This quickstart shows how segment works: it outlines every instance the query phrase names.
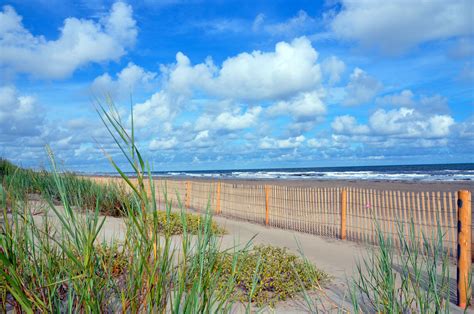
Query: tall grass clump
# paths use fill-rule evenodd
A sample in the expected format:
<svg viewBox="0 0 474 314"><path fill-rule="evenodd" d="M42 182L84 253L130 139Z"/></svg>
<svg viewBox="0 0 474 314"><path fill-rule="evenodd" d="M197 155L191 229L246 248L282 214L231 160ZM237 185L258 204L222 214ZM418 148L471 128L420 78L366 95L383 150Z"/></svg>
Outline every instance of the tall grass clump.
<svg viewBox="0 0 474 314"><path fill-rule="evenodd" d="M108 110L103 106L99 106L99 115L134 174L134 181L109 157L110 162L131 190L133 195L125 205L127 216L127 235L124 250L128 252L129 266L122 285L119 289L121 308L125 311L164 311L193 313L228 312L234 305L230 296L234 290L236 273L238 272L240 254L246 254L235 250L230 274L224 282L221 277L222 267L217 264L220 256L219 240L213 230L212 217L209 205L203 218L197 227L198 231L193 237L189 232L188 220L182 203L178 194L182 232L179 241L173 241L170 231L161 235L154 230L160 230L160 213L156 202L154 182L151 175L151 170L136 146L132 114L131 133L127 132L113 104L109 102ZM171 209L172 205L168 198L168 192L164 190L165 216L169 222L172 217Z"/></svg>
<svg viewBox="0 0 474 314"><path fill-rule="evenodd" d="M65 196L71 206L76 206L82 208L94 208L99 200L100 206L100 212L105 215L118 216L122 216L122 198L129 197L123 188L116 184L111 183L107 184L99 184L87 178L78 177L73 173L65 172L61 174L61 181L65 190ZM0 181L5 188L9 190L9 198L26 200L32 194L40 194L49 198L56 202L61 203L60 192L56 182L52 173L44 170L38 171L18 167L6 160L0 159Z"/></svg>
<svg viewBox="0 0 474 314"><path fill-rule="evenodd" d="M439 223L435 232L428 238L423 233L420 240L416 235L414 224L412 221L406 230L401 223L398 223L397 236L395 240L384 235L376 221L378 247L373 250L357 264L357 271L351 283L351 298L355 312L400 313L436 313L449 312L450 289L449 282L449 259L448 252L443 246L443 235Z"/></svg>

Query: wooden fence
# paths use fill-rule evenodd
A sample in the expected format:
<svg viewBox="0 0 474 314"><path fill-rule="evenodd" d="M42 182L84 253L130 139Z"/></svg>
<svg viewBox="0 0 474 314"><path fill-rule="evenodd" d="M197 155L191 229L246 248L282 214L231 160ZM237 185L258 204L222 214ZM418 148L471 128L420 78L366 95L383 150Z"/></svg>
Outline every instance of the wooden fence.
<svg viewBox="0 0 474 314"><path fill-rule="evenodd" d="M241 184L212 181L199 181L155 179L156 198L159 205L163 207L165 190L169 201L177 208L180 202L184 207L200 212L206 211L208 207L217 214L222 216L280 228L335 238L343 238L356 242L377 243L377 226L387 236L397 239L400 230L408 240L410 226L413 225L415 240L423 244L423 237L433 240L438 238L438 225L443 239L443 245L453 257L457 255L457 196L455 192L413 192L347 188L320 188L276 185ZM119 180L111 178L94 178L99 181ZM343 190L345 194L345 203L341 203ZM341 219L343 208L346 215L344 221ZM341 228L345 230L345 237L341 233Z"/></svg>

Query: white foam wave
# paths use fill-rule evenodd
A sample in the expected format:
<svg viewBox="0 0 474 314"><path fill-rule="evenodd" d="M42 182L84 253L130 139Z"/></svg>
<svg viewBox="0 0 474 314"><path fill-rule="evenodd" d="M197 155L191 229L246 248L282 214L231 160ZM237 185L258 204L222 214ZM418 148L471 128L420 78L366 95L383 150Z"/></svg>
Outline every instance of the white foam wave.
<svg viewBox="0 0 474 314"><path fill-rule="evenodd" d="M398 173L393 171L389 172L377 171L245 171L223 172L170 172L161 174L157 176L183 176L201 178L213 178L260 179L311 180L364 180L397 181L474 181L474 170L440 170L438 171L417 171L409 172L407 171Z"/></svg>

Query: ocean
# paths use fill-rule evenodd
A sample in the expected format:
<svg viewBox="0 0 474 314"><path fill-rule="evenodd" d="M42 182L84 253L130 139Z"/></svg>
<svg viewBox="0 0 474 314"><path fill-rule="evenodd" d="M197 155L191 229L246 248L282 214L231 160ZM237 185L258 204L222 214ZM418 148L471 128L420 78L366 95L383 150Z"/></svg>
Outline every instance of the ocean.
<svg viewBox="0 0 474 314"><path fill-rule="evenodd" d="M159 171L153 172L153 176L160 177L185 177L204 178L227 179L250 179L254 180L263 179L302 180L372 180L403 181L470 181L474 180L474 163L464 163L462 164L401 165L379 166L329 167L293 168L249 169L188 171Z"/></svg>

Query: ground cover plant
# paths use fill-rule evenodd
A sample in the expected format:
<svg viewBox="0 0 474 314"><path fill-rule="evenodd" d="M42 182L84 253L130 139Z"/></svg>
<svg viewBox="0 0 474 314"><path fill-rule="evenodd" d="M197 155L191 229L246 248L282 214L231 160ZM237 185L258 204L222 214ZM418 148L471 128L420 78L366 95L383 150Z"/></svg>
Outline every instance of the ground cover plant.
<svg viewBox="0 0 474 314"><path fill-rule="evenodd" d="M198 214L185 213L186 224L184 225L182 221L181 213L177 212L173 212L159 211L157 214L158 231L162 234L171 235L178 235L183 234L185 225L188 233L193 234L197 234L200 230L204 218ZM211 223L209 232L210 232L216 235L222 235L226 232L224 228L219 226L218 224L213 221Z"/></svg>
<svg viewBox="0 0 474 314"><path fill-rule="evenodd" d="M259 305L273 305L275 302L288 299L293 297L303 290L302 288L309 290L328 281L328 275L318 269L313 265L296 255L289 252L284 248L280 248L266 245L268 246L256 246L250 250L246 255L242 256L241 267L235 277L236 285L236 290L234 296L237 300L243 301L249 299ZM224 278L232 274L232 254L222 254L218 264L222 269ZM253 280L256 275L256 281Z"/></svg>

